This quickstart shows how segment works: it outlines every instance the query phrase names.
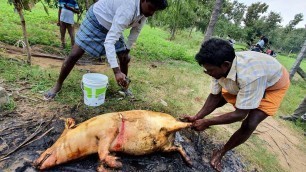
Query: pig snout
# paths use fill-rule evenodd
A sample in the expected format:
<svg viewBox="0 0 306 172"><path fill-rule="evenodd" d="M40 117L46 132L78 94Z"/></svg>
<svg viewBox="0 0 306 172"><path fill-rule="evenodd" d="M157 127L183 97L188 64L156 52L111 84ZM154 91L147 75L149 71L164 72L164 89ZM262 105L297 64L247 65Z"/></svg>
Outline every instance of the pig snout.
<svg viewBox="0 0 306 172"><path fill-rule="evenodd" d="M46 152L42 154L38 159L33 162L33 164L36 168L41 170L49 168L55 165L56 165L56 159L55 155L51 153L46 153Z"/></svg>

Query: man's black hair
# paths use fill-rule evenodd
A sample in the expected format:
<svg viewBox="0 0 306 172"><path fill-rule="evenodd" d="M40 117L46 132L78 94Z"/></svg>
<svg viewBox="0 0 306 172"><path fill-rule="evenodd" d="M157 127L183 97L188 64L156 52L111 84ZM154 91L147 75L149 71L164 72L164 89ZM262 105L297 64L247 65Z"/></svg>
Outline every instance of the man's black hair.
<svg viewBox="0 0 306 172"><path fill-rule="evenodd" d="M263 40L266 45L268 42L268 38L264 37Z"/></svg>
<svg viewBox="0 0 306 172"><path fill-rule="evenodd" d="M167 8L168 7L168 3L167 0L146 0L155 6L158 10L163 10Z"/></svg>
<svg viewBox="0 0 306 172"><path fill-rule="evenodd" d="M219 66L219 67L226 61L232 62L235 57L235 55L234 48L230 45L228 41L223 40L221 39L213 38L208 40L202 44L200 49L198 53L196 54L195 58L201 67L202 66L205 64L211 64L209 65Z"/></svg>

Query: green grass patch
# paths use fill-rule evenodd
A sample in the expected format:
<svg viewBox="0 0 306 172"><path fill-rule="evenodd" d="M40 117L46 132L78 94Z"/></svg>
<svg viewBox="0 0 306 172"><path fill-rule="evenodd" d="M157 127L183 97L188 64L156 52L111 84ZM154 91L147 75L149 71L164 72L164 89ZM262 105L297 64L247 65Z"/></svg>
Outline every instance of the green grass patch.
<svg viewBox="0 0 306 172"><path fill-rule="evenodd" d="M37 3L31 11L24 11L24 16L26 23L26 27L30 45L40 44L45 45L58 46L60 45L59 32L59 27L55 24L57 24L57 15L58 9L49 9L49 15L45 12L41 3ZM17 12L14 12L14 6L7 3L7 0L0 0L1 7L0 16L0 41L13 45L19 40L23 40L23 36L21 24L19 16Z"/></svg>
<svg viewBox="0 0 306 172"><path fill-rule="evenodd" d="M171 61L167 63L162 63L156 62L152 68L151 66L153 62L135 61L130 71L130 77L132 81L131 89L139 100L131 104L128 99L118 100L120 98L117 94L117 92L120 88L116 83L112 71L108 69L105 73L109 78L109 86L106 95L106 103L100 108L108 108L108 111L118 111L132 109L148 109L170 113L175 116L185 113L192 115L195 114L202 104L202 101L199 102L196 98L202 99L209 93L205 91L209 89L209 85L204 85L203 82L209 82L210 79L202 74L200 66L196 67L192 64L184 62L175 61ZM23 86L17 83L28 83L31 88L31 92L41 97L41 93L51 88L56 81L58 76L58 70L44 70L36 66L31 66L15 60L9 60L4 58L0 58L0 72L2 73L1 78L5 79L6 84L10 87L21 87ZM66 80L62 89L58 96L54 100L62 104L73 105L79 104L83 98L82 91L80 87L82 76L86 72L74 69ZM167 102L167 106L163 105L162 101Z"/></svg>
<svg viewBox="0 0 306 172"><path fill-rule="evenodd" d="M12 99L13 98L9 98L9 102L8 103L1 106L0 107L0 112L7 111L11 112L12 111L16 108L17 105L16 104Z"/></svg>

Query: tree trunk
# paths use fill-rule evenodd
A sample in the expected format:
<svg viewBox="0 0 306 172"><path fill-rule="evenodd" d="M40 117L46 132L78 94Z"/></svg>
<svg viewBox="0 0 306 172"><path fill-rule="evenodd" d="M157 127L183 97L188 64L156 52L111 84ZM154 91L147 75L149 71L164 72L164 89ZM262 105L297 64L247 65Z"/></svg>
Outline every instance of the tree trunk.
<svg viewBox="0 0 306 172"><path fill-rule="evenodd" d="M211 38L214 30L215 24L217 23L218 19L218 17L221 11L222 3L223 0L216 0L216 2L212 13L208 27L207 27L204 39L203 43L204 42Z"/></svg>
<svg viewBox="0 0 306 172"><path fill-rule="evenodd" d="M89 4L88 0L85 0L85 6L87 12L89 8Z"/></svg>
<svg viewBox="0 0 306 172"><path fill-rule="evenodd" d="M303 60L303 56L304 58L306 54L306 39L299 54L298 55L296 60L294 64L293 65L293 66L290 71L290 79L291 81L294 75L297 71L299 67L302 60Z"/></svg>
<svg viewBox="0 0 306 172"><path fill-rule="evenodd" d="M15 7L17 10L20 17L20 19L22 27L23 34L24 40L26 47L25 46L27 53L27 63L30 64L31 64L31 51L28 40L26 29L26 25L24 17L22 11L22 5L20 1L19 0L15 0L15 4L14 2Z"/></svg>
<svg viewBox="0 0 306 172"><path fill-rule="evenodd" d="M195 22L193 22L193 23L190 30L189 35L190 38L192 33L192 32L194 28Z"/></svg>
<svg viewBox="0 0 306 172"><path fill-rule="evenodd" d="M170 41L174 40L175 39L176 27L173 27L171 30L171 34Z"/></svg>

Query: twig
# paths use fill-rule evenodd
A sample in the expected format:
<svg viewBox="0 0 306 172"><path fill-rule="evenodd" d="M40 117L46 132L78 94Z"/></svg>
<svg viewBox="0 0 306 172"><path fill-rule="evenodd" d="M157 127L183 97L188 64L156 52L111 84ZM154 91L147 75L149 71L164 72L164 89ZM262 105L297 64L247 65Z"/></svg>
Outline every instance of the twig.
<svg viewBox="0 0 306 172"><path fill-rule="evenodd" d="M252 134L260 134L265 133L271 130L272 129L267 129L269 130L261 131L257 130Z"/></svg>
<svg viewBox="0 0 306 172"><path fill-rule="evenodd" d="M287 163L289 167L291 167L289 162L288 161L287 157L286 156L284 153L282 148L280 148L280 146L278 144L271 135L272 134L268 133L270 137L271 137L273 141L277 146L281 152Z"/></svg>
<svg viewBox="0 0 306 172"><path fill-rule="evenodd" d="M36 131L27 138L27 139L14 149L5 155L1 157L0 158L0 162L2 161L7 157L19 149L25 144L36 136L41 130L41 126L43 122L43 120L37 128Z"/></svg>
<svg viewBox="0 0 306 172"><path fill-rule="evenodd" d="M6 158L2 158L0 161L0 162L4 160L11 158L9 157L4 157Z"/></svg>
<svg viewBox="0 0 306 172"><path fill-rule="evenodd" d="M32 123L32 121L28 121L30 122L26 122L24 123L19 125L15 125L11 127L7 127L1 130L0 133L5 131L6 130L11 129L9 130L20 128L26 126L30 126L26 124Z"/></svg>
<svg viewBox="0 0 306 172"><path fill-rule="evenodd" d="M18 96L22 98L27 99L34 101L38 102L37 101L39 100L31 98L27 96L19 94Z"/></svg>
<svg viewBox="0 0 306 172"><path fill-rule="evenodd" d="M22 91L26 89L31 89L33 87L30 86L28 87L24 87L18 90L18 91Z"/></svg>
<svg viewBox="0 0 306 172"><path fill-rule="evenodd" d="M52 127L44 133L42 135L35 139L22 146L23 147L30 144L35 141L38 140L44 136L48 133L53 129L55 128L53 127Z"/></svg>
<svg viewBox="0 0 306 172"><path fill-rule="evenodd" d="M276 130L284 136L286 140L287 140L294 145L295 145L292 141L287 138L287 136L278 129L268 123L265 122L265 124L266 124L270 126Z"/></svg>

